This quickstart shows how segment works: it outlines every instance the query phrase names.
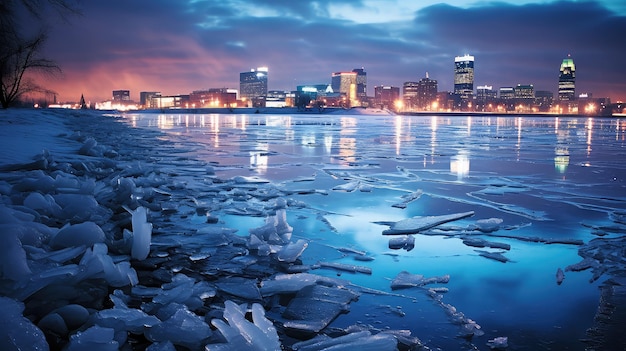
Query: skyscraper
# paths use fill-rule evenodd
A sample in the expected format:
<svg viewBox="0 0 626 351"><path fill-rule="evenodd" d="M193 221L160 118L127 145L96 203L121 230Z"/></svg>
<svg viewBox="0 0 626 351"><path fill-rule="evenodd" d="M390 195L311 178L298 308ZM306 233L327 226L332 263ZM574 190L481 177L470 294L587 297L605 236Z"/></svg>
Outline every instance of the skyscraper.
<svg viewBox="0 0 626 351"><path fill-rule="evenodd" d="M473 96L474 78L474 56L467 55L455 57L455 65L454 88L454 94L458 96L461 100L466 102L471 100Z"/></svg>
<svg viewBox="0 0 626 351"><path fill-rule="evenodd" d="M437 80L430 79L428 73L426 73L426 77L421 79L418 83L418 89L417 102L419 108L426 111L431 110L433 102L435 102L437 98L438 86Z"/></svg>
<svg viewBox="0 0 626 351"><path fill-rule="evenodd" d="M248 101L251 106L258 107L264 107L268 89L268 67L258 67L256 70L252 69L248 72L244 72L240 73L240 99Z"/></svg>
<svg viewBox="0 0 626 351"><path fill-rule="evenodd" d="M354 106L358 105L357 88L357 81L358 73L353 71L351 72L338 72L332 73L331 78L331 85L334 92L337 92L344 96L349 102L349 106Z"/></svg>
<svg viewBox="0 0 626 351"><path fill-rule="evenodd" d="M356 80L356 96L362 105L367 99L367 76L363 67L358 69L353 69L353 72L357 73Z"/></svg>
<svg viewBox="0 0 626 351"><path fill-rule="evenodd" d="M411 81L409 82L403 82L403 90L402 95L404 106L405 111L412 111L418 109L418 89L419 83Z"/></svg>
<svg viewBox="0 0 626 351"><path fill-rule="evenodd" d="M568 57L564 59L561 64L560 69L558 88L558 97L559 101L574 101L576 97L575 94L575 66L573 60L569 54Z"/></svg>

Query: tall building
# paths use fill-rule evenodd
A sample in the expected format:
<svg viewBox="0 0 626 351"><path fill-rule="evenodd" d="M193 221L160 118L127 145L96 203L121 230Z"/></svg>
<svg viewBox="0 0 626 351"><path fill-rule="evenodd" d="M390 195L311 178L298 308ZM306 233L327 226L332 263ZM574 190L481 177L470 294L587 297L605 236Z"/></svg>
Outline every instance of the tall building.
<svg viewBox="0 0 626 351"><path fill-rule="evenodd" d="M268 67L258 67L256 70L252 69L248 72L244 72L240 73L240 99L248 102L249 106L258 107L265 107L265 100L268 90Z"/></svg>
<svg viewBox="0 0 626 351"><path fill-rule="evenodd" d="M419 82L404 82L403 85L402 97L405 110L408 111L418 110L418 90Z"/></svg>
<svg viewBox="0 0 626 351"><path fill-rule="evenodd" d="M356 96L362 106L367 100L367 75L363 67L359 69L353 69L353 72L357 73L356 80Z"/></svg>
<svg viewBox="0 0 626 351"><path fill-rule="evenodd" d="M493 86L483 85L485 86L477 86L476 93L476 101L475 99L476 106L476 110L485 112L486 111L490 112L494 110L497 106L497 90L493 90Z"/></svg>
<svg viewBox="0 0 626 351"><path fill-rule="evenodd" d="M417 104L419 109L426 111L432 110L432 105L437 99L438 85L437 80L433 80L429 78L428 73L426 73L426 77L421 79L418 83L417 92Z"/></svg>
<svg viewBox="0 0 626 351"><path fill-rule="evenodd" d="M353 71L351 72L336 72L332 73L331 78L331 82L332 90L344 96L348 100L347 103L350 106L355 106L360 105L357 94L357 79L358 73Z"/></svg>
<svg viewBox="0 0 626 351"><path fill-rule="evenodd" d="M499 98L502 105L504 105L503 108L507 111L513 111L515 108L515 91L513 87L501 87L499 90Z"/></svg>
<svg viewBox="0 0 626 351"><path fill-rule="evenodd" d="M455 57L454 93L458 98L462 108L468 106L462 106L471 102L473 97L474 79L474 56L467 55Z"/></svg>
<svg viewBox="0 0 626 351"><path fill-rule="evenodd" d="M560 67L559 79L558 88L558 97L559 101L573 101L576 99L575 92L575 68L574 61L569 54L568 57L563 60Z"/></svg>

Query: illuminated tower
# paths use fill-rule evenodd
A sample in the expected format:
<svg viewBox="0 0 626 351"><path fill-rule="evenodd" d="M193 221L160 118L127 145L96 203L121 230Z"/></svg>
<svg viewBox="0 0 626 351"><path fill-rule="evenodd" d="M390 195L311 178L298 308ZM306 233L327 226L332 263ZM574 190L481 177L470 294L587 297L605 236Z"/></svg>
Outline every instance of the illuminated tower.
<svg viewBox="0 0 626 351"><path fill-rule="evenodd" d="M572 58L568 54L568 57L564 59L561 64L560 69L558 88L558 99L561 101L575 101L575 66Z"/></svg>
<svg viewBox="0 0 626 351"><path fill-rule="evenodd" d="M474 56L467 55L455 57L455 66L454 89L454 93L459 96L463 99L469 100L473 97L474 74Z"/></svg>
<svg viewBox="0 0 626 351"><path fill-rule="evenodd" d="M358 73L353 71L354 72L338 72L332 73L331 78L331 83L333 91L339 93L347 99L346 104L350 106L354 106L358 105L357 88L357 81Z"/></svg>
<svg viewBox="0 0 626 351"><path fill-rule="evenodd" d="M428 72L426 72L426 77L421 79L418 83L418 93L417 100L419 108L427 111L431 109L432 105L436 100L438 89L438 85L437 80L433 80L429 78Z"/></svg>
<svg viewBox="0 0 626 351"><path fill-rule="evenodd" d="M367 76L365 71L363 67L358 69L353 69L352 73L353 72L357 73L356 82L356 96L357 98L360 102L362 105L366 100L367 102Z"/></svg>
<svg viewBox="0 0 626 351"><path fill-rule="evenodd" d="M264 107L268 89L268 67L258 67L256 70L252 69L248 72L244 72L240 73L240 99L248 102L251 106L258 107Z"/></svg>

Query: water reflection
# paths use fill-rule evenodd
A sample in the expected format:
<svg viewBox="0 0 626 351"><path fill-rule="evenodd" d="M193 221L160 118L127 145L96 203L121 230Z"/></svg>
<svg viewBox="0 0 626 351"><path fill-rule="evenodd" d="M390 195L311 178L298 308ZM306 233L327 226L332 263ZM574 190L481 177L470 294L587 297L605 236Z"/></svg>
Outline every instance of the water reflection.
<svg viewBox="0 0 626 351"><path fill-rule="evenodd" d="M258 171L266 169L277 148L275 140L291 144L297 140L303 154L311 157L324 155L337 163L348 165L359 160L369 152L375 153L390 148L389 154L401 158L419 159L423 169L441 167L441 157L445 157L449 163L450 171L460 179L467 177L469 172L470 159L486 157L490 158L506 156L509 149L516 162L523 162L533 154L545 152L545 158L553 161L554 173L564 178L573 163L588 166L597 164L597 143L605 144L606 133L600 132L609 128L612 141L622 144L626 141L626 119L576 118L563 117L479 116L452 117L448 116L402 116L374 117L382 121L372 129L374 116L325 116L271 115L167 114L150 115L144 114L128 114L132 126L149 126L181 134L197 130L201 130L214 149L227 153L233 137L251 140L270 140L251 155L250 166ZM245 134L232 134L236 131L245 131Z"/></svg>
<svg viewBox="0 0 626 351"><path fill-rule="evenodd" d="M468 175L470 170L470 162L468 154L459 154L450 158L450 172L457 175L458 180L462 179Z"/></svg>

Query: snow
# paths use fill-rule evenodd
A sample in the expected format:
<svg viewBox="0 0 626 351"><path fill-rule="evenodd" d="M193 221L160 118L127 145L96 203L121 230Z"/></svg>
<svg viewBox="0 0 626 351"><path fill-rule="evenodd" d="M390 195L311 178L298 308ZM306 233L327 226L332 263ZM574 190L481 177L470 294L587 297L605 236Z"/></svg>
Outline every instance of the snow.
<svg viewBox="0 0 626 351"><path fill-rule="evenodd" d="M496 349L529 343L524 335L539 335L547 341L569 346L585 337L566 320L595 314L598 279L611 276L611 283L621 287L626 210L620 165L593 158L605 148L602 136L594 135L594 154L587 154L587 141L569 140L572 157L580 150L595 168L581 166L566 179L552 178L553 165L544 168L545 154L527 154L497 135L508 128L492 129L492 122L472 125L473 138L457 138L455 133L471 133L449 121L433 129L433 119L390 115L383 110L357 109L324 115L291 116L165 115L151 118L198 121L166 132L142 125L142 115L114 116L91 111L0 110L0 306L0 349L118 350L134 347L151 350L276 350L420 349L423 340L437 349L478 349L477 344ZM459 148L471 148L472 168L495 158L495 163L465 175L451 174L447 163ZM551 145L544 130L528 137L536 146ZM526 162L540 169L525 173L515 162ZM607 173L615 176L606 184L597 179ZM611 133L607 154L612 155L615 136ZM604 130L619 134L609 120ZM583 332L594 319L578 323Z"/></svg>

